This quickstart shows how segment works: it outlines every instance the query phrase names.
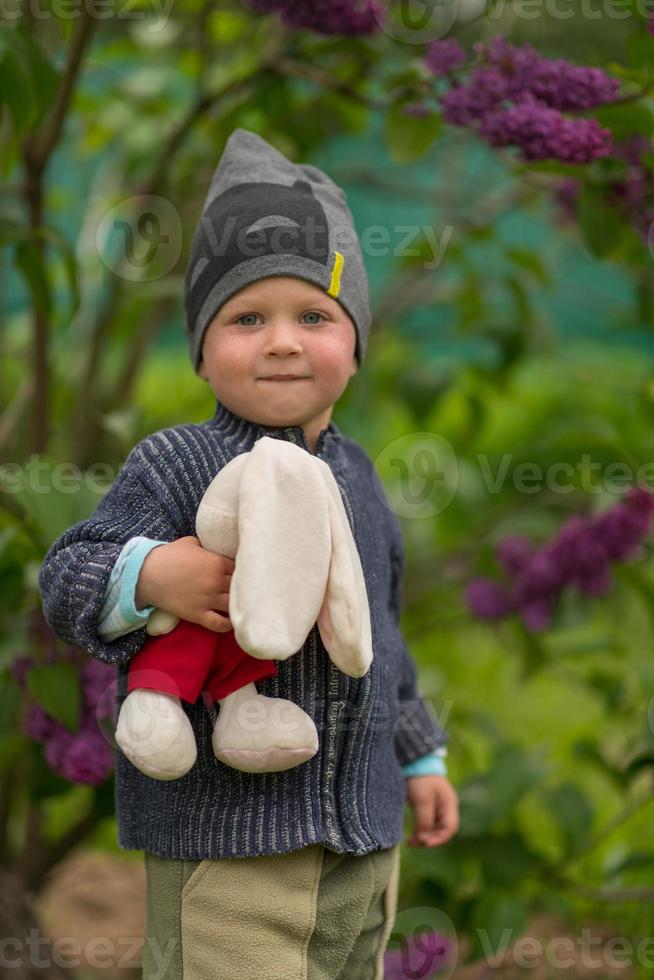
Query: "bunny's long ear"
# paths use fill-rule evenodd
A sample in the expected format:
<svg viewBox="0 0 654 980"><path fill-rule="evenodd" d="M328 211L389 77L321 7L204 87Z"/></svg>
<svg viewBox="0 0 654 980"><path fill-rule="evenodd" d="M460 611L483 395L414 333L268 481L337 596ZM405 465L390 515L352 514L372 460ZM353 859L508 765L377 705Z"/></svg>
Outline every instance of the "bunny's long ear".
<svg viewBox="0 0 654 980"><path fill-rule="evenodd" d="M333 663L349 676L361 678L369 669L373 655L369 606L366 587L360 560L338 486L329 467L325 464L320 470L328 496L331 543L331 557L327 587L317 623L325 647Z"/></svg>
<svg viewBox="0 0 654 980"><path fill-rule="evenodd" d="M196 516L196 533L202 547L212 552L224 555L233 559L238 549L238 503L239 489L245 466L249 453L243 453L230 460L216 475L206 489L200 501Z"/></svg>
<svg viewBox="0 0 654 980"><path fill-rule="evenodd" d="M265 436L257 441L246 460L239 486L238 513L239 544L230 586L229 612L238 644L255 658L284 660L301 649L318 616L326 590L330 560L330 533L327 496L323 479L312 455L292 443Z"/></svg>

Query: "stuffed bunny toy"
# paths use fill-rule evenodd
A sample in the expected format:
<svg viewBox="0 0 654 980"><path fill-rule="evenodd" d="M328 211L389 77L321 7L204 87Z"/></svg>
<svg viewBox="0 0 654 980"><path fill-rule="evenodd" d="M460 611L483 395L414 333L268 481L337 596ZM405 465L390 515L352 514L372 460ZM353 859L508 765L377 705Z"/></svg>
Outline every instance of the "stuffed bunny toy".
<svg viewBox="0 0 654 980"><path fill-rule="evenodd" d="M117 718L116 741L129 760L151 778L166 780L182 777L196 762L197 750L193 729L180 699L195 703L199 688L185 685L184 674L192 663L202 685L221 705L212 735L212 749L218 761L251 774L289 769L311 758L319 747L315 723L296 703L259 694L254 680L276 674L275 663L299 652L315 623L331 661L348 676L362 678L372 663L371 627L367 594L360 560L336 480L327 463L291 442L263 436L253 448L228 462L207 487L196 514L196 533L202 547L235 560L229 591L229 615L233 629L223 634L180 620L163 610L154 610L148 619L146 645L129 661L127 694Z"/></svg>

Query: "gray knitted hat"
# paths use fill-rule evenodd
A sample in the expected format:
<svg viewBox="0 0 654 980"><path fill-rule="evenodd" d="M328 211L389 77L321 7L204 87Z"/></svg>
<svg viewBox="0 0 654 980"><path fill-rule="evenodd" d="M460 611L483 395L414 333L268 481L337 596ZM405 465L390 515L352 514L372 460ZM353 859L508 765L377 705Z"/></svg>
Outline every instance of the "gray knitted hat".
<svg viewBox="0 0 654 980"><path fill-rule="evenodd" d="M245 285L269 276L295 276L317 285L339 301L356 325L356 357L360 365L365 354L371 321L367 276L353 220L344 192L320 169L311 165L294 164L256 133L240 128L231 133L213 177L192 242L184 286L184 297L187 337L195 372L199 370L204 332L220 307Z"/></svg>

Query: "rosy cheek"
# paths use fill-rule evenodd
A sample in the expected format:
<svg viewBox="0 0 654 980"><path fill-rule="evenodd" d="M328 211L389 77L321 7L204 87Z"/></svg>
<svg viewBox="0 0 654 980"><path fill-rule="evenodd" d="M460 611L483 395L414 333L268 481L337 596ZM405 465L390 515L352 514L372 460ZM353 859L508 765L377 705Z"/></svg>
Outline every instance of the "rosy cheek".
<svg viewBox="0 0 654 980"><path fill-rule="evenodd" d="M345 353L341 344L326 342L315 348L312 354L312 359L315 363L320 364L322 370L335 376L349 369L350 359L349 351Z"/></svg>

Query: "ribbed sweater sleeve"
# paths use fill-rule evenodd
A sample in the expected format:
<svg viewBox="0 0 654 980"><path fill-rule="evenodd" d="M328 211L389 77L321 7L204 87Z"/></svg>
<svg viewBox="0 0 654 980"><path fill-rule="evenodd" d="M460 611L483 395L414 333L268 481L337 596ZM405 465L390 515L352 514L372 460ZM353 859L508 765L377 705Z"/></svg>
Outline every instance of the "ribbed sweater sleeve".
<svg viewBox="0 0 654 980"><path fill-rule="evenodd" d="M417 668L403 638L400 625L402 605L404 566L404 545L401 527L395 514L391 512L391 584L390 607L402 643L402 657L398 693L400 707L395 739L396 754L401 767L406 765L447 743L449 737L437 722L431 703L420 693L417 680Z"/></svg>
<svg viewBox="0 0 654 980"><path fill-rule="evenodd" d="M167 542L183 536L165 505L144 482L139 469L143 457L140 444L132 450L112 485L92 515L67 529L49 548L39 570L39 586L45 618L53 633L63 641L86 650L97 659L107 664L124 664L140 649L145 640L145 626L110 642L102 640L98 633L98 627L112 569L127 541L136 534Z"/></svg>

